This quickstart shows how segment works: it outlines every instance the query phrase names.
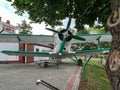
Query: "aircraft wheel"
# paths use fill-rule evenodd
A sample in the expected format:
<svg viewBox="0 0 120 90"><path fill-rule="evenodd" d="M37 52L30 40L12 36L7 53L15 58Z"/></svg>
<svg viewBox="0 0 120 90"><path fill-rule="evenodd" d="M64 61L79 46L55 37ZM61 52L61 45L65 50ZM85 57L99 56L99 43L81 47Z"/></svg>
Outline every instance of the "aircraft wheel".
<svg viewBox="0 0 120 90"><path fill-rule="evenodd" d="M48 62L44 62L44 67L48 67Z"/></svg>
<svg viewBox="0 0 120 90"><path fill-rule="evenodd" d="M83 66L83 63L81 59L78 59L78 66Z"/></svg>

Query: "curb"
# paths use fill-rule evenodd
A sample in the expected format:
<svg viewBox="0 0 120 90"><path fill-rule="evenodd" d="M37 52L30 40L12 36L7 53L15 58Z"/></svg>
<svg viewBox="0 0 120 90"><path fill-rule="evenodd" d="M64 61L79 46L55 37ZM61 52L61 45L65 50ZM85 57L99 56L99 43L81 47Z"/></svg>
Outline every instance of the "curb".
<svg viewBox="0 0 120 90"><path fill-rule="evenodd" d="M80 82L80 78L81 68L83 67L77 67L77 68L72 75L69 80L67 86L65 90L78 90Z"/></svg>
<svg viewBox="0 0 120 90"><path fill-rule="evenodd" d="M78 73L76 77L76 79L73 86L72 90L78 90L79 88L80 80L82 67L80 67Z"/></svg>

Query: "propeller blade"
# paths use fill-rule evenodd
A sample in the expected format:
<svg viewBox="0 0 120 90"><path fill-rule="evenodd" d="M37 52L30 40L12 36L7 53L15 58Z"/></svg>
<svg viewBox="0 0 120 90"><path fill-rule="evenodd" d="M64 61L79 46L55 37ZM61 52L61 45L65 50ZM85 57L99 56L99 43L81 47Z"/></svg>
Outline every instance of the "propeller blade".
<svg viewBox="0 0 120 90"><path fill-rule="evenodd" d="M71 37L78 40L85 41L85 38L80 37L75 35L71 35Z"/></svg>
<svg viewBox="0 0 120 90"><path fill-rule="evenodd" d="M66 38L64 38L61 44L61 46L59 52L60 53L62 53L63 52L66 41Z"/></svg>
<svg viewBox="0 0 120 90"><path fill-rule="evenodd" d="M56 33L60 33L60 32L52 29L46 28L48 30Z"/></svg>
<svg viewBox="0 0 120 90"><path fill-rule="evenodd" d="M69 19L66 30L68 30L70 26L71 22L71 18L69 18Z"/></svg>

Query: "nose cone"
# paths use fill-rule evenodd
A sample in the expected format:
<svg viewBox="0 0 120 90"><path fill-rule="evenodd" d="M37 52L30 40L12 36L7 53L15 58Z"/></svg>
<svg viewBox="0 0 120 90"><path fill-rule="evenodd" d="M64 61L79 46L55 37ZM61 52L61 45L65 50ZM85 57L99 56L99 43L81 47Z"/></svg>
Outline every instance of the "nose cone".
<svg viewBox="0 0 120 90"><path fill-rule="evenodd" d="M70 41L72 38L71 37L72 33L71 32L66 30L67 29L62 29L64 30L61 30L59 34L58 33L59 39L62 41L65 37L66 39L66 41Z"/></svg>

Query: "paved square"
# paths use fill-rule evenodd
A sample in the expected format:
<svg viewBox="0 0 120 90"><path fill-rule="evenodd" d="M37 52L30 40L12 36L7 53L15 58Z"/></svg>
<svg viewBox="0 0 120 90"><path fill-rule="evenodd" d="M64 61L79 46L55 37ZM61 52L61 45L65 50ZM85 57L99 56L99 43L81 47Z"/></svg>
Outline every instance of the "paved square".
<svg viewBox="0 0 120 90"><path fill-rule="evenodd" d="M34 64L36 63L32 63L28 64L0 64L0 90L51 90L46 87L40 84L38 85L35 84L36 80L40 79L45 81L58 88L61 90L65 90L65 88L66 88L69 81L72 75L78 66L75 64L63 64L59 65L59 67L58 69L56 65L54 65L54 64L47 68L42 67L40 68L36 65Z"/></svg>

